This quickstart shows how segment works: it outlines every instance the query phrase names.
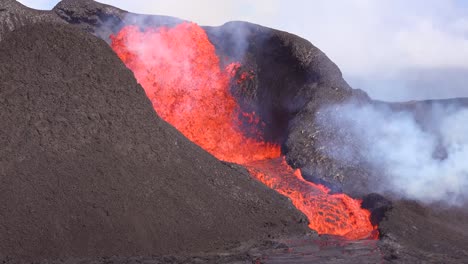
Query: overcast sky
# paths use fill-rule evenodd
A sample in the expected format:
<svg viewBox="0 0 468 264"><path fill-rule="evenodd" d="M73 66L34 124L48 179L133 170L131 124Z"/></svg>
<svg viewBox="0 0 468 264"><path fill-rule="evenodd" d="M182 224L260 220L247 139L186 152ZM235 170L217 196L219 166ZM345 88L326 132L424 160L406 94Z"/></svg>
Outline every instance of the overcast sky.
<svg viewBox="0 0 468 264"><path fill-rule="evenodd" d="M219 25L231 20L244 20L294 33L307 39L322 50L337 64L352 87L366 90L373 98L396 101L406 100L468 96L468 0L283 0L199 0L195 1L183 0L131 0L102 0L98 2L110 4L125 10L139 13L169 15L191 20L202 25ZM55 0L20 0L23 4L38 9L50 9L59 1Z"/></svg>

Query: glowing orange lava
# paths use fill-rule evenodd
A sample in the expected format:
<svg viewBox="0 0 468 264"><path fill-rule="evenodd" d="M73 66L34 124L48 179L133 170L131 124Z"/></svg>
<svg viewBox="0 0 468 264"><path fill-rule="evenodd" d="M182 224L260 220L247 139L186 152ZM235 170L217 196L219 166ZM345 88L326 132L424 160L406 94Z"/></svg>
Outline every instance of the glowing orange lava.
<svg viewBox="0 0 468 264"><path fill-rule="evenodd" d="M318 185L307 181L302 177L300 170L292 170L283 157L281 158L253 162L246 165L246 167L251 174L269 187L290 198L295 207L301 211L308 217L309 223L309 227L321 234L330 234L342 236L351 239L377 238L378 233L369 222L370 212L361 208L361 201L355 200L344 194L329 194L329 189L322 185Z"/></svg>
<svg viewBox="0 0 468 264"><path fill-rule="evenodd" d="M298 170L294 171L281 157L280 146L263 141L260 132L254 134L257 138L248 137L242 132L240 117L247 118L255 131L260 119L253 113L243 113L229 90L229 83L240 64L232 64L221 70L219 59L204 30L194 23L183 23L171 28L163 27L142 31L136 26L126 26L116 35L111 37L113 49L123 61L134 73L136 78L145 90L156 112L165 120L175 127L188 138L221 160L242 164L247 167L251 174L266 185L291 199L294 205L306 215L310 222L309 227L322 234L340 235L350 239L370 238L376 234L369 220L369 211L360 208L360 202L342 194L329 195L326 187L305 181ZM241 81L249 77L244 74L237 81Z"/></svg>
<svg viewBox="0 0 468 264"><path fill-rule="evenodd" d="M156 111L162 118L175 127L188 138L215 156L222 160L238 163L277 157L280 155L280 148L272 144L245 137L239 128L241 123L237 122L240 111L237 103L230 93L228 89L232 71L236 69L236 65L230 65L224 70L220 69L220 63L213 46L209 41L204 30L195 24L184 23L172 28L165 28L151 29L143 33L136 27L132 26L126 27L116 36L112 38L112 46L119 56L134 73L138 81L144 88Z"/></svg>

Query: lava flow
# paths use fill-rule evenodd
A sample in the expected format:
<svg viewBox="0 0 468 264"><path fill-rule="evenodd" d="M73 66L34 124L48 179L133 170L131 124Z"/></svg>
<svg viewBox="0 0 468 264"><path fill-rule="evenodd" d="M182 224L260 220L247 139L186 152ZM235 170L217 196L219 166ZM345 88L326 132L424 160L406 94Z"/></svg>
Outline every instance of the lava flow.
<svg viewBox="0 0 468 264"><path fill-rule="evenodd" d="M235 63L221 70L219 59L204 30L194 23L182 23L172 28L162 27L142 31L136 26L126 26L116 35L111 37L113 49L131 70L151 101L156 112L165 120L175 127L188 138L221 160L244 165L255 178L291 199L293 204L307 216L310 222L309 227L321 234L337 235L352 239L375 238L375 229L369 221L370 212L360 207L360 201L352 199L344 194L328 194L329 190L323 186L314 184L303 179L299 170L294 171L282 158L279 146L263 140L259 131L256 138L247 137L242 131L240 117L247 117L252 121L250 130L256 128L258 120L254 113L243 113L229 90L229 83L239 65Z"/></svg>
<svg viewBox="0 0 468 264"><path fill-rule="evenodd" d="M136 27L132 26L123 28L118 35L112 38L112 47L126 64L134 73L138 81L145 90L159 116L175 127L188 138L221 160L239 163L276 157L280 156L280 149L272 144L245 137L239 130L240 122L233 123L241 112L235 100L231 95L228 88L232 72L237 68L237 64L231 64L223 71L219 66L219 60L215 52L215 48L209 41L204 30L195 24L184 23L172 28L164 28L152 29L142 32Z"/></svg>

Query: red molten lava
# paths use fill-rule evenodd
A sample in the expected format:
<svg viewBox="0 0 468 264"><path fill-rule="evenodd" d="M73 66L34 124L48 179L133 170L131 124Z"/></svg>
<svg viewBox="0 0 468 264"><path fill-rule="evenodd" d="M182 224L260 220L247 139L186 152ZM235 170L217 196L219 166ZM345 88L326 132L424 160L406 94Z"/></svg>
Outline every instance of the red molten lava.
<svg viewBox="0 0 468 264"><path fill-rule="evenodd" d="M229 90L229 84L240 64L231 64L225 69L221 69L219 59L204 30L194 23L183 23L171 28L163 27L142 31L136 26L126 26L116 35L111 37L113 49L130 69L134 72L136 78L145 90L156 112L165 120L175 127L188 138L221 160L243 164L253 176L271 188L290 198L295 206L307 216L310 222L309 227L322 234L340 235L350 239L369 238L376 234L369 220L369 211L360 208L360 202L342 194L330 195L328 188L305 181L298 171L294 171L281 157L280 146L263 141L258 129L259 119L254 113L243 113ZM247 137L241 129L241 119L246 119L252 126L249 131L254 130L256 138ZM241 75L238 82L248 78L248 75Z"/></svg>
<svg viewBox="0 0 468 264"><path fill-rule="evenodd" d="M246 165L249 172L255 177L269 187L290 198L295 207L304 213L309 218L309 227L321 234L330 234L342 236L351 239L377 238L377 232L370 223L370 212L361 208L361 201L355 200L344 194L329 194L329 189L322 185L318 185L307 181L302 177L300 170L292 170L283 157L277 159L252 162Z"/></svg>
<svg viewBox="0 0 468 264"><path fill-rule="evenodd" d="M215 156L222 160L238 163L277 157L281 154L279 147L269 143L248 138L241 133L239 127L238 116L241 112L236 101L230 93L228 89L232 71L236 69L236 65L232 64L224 70L220 69L220 63L215 51L214 46L210 43L204 30L195 24L189 23L184 23L172 28L166 28L150 29L142 33L137 27L131 26L123 28L118 35L112 38L112 46L119 56L134 73L138 81L145 90L159 116L175 127L188 138Z"/></svg>

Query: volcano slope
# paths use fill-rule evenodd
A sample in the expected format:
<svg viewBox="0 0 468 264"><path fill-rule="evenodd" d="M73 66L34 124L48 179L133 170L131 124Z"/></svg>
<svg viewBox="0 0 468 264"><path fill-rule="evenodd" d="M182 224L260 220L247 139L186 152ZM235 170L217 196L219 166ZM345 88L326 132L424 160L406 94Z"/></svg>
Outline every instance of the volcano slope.
<svg viewBox="0 0 468 264"><path fill-rule="evenodd" d="M182 253L220 249L245 240L271 238L287 234L302 234L308 231L306 218L293 207L287 199L240 172L219 161L188 140L156 115L149 100L130 72L105 42L72 26L41 23L20 28L6 35L0 47L0 154L0 256L34 259L80 256L178 254Z"/></svg>

